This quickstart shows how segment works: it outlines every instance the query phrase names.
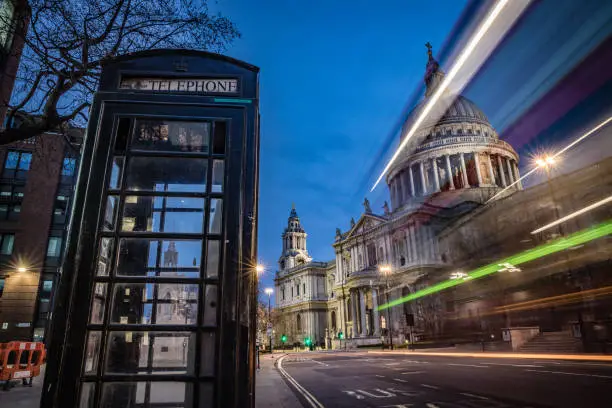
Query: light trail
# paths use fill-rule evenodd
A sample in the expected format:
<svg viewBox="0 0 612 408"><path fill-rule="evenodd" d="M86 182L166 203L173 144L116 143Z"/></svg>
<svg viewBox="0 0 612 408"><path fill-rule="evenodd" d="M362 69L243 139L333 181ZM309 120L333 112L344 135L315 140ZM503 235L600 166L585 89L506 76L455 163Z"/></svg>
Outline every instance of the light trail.
<svg viewBox="0 0 612 408"><path fill-rule="evenodd" d="M558 239L551 242L506 258L479 268L467 274L470 279L466 280L450 279L439 283L418 291L414 293L379 306L377 310L383 310L395 306L453 287L469 282L473 279L481 278L497 272L501 269L500 264L510 263L515 266L538 259L587 242L612 234L612 220L609 220L594 227L586 229Z"/></svg>
<svg viewBox="0 0 612 408"><path fill-rule="evenodd" d="M406 146L416 131L421 125L434 106L468 59L472 54L490 28L494 23L504 8L510 1L508 0L499 0L475 33L459 56L457 60L429 100L408 132L376 181L370 191L372 192L377 186L393 164L401 152ZM515 19L523 13L519 12Z"/></svg>
<svg viewBox="0 0 612 408"><path fill-rule="evenodd" d="M576 211L548 224L537 229L531 232L532 236L536 234L543 231L560 224L566 221L576 217L612 201L612 195L608 197L595 203Z"/></svg>
<svg viewBox="0 0 612 408"><path fill-rule="evenodd" d="M612 116L611 116L566 146L551 156L553 159L559 156L571 148L600 129L605 126L612 121ZM521 181L538 170L539 167L536 166L516 181L503 189L488 200L485 204L487 204Z"/></svg>

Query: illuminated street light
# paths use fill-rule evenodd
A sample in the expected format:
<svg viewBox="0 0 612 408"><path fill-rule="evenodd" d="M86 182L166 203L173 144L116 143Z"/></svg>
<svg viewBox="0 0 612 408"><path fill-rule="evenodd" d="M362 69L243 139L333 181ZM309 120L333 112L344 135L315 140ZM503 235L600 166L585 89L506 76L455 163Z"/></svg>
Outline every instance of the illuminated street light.
<svg viewBox="0 0 612 408"><path fill-rule="evenodd" d="M26 272L28 269L25 267L18 267L17 270L19 272Z"/></svg>
<svg viewBox="0 0 612 408"><path fill-rule="evenodd" d="M467 273L463 272L454 272L450 274L450 279L453 280L457 279L461 279L465 280L470 279L470 277Z"/></svg>
<svg viewBox="0 0 612 408"><path fill-rule="evenodd" d="M265 269L263 265L259 264L258 264L255 269L256 269L257 274L260 275L264 272Z"/></svg>
<svg viewBox="0 0 612 408"><path fill-rule="evenodd" d="M545 155L547 156L538 157L535 159L535 163L536 163L538 167L545 168L549 168L555 165L556 161L556 160L553 156Z"/></svg>
<svg viewBox="0 0 612 408"><path fill-rule="evenodd" d="M271 288L267 288L266 287L265 292L269 297L273 292L273 289Z"/></svg>
<svg viewBox="0 0 612 408"><path fill-rule="evenodd" d="M380 266L379 267L379 272L385 275L391 273L392 269L390 265L382 265Z"/></svg>

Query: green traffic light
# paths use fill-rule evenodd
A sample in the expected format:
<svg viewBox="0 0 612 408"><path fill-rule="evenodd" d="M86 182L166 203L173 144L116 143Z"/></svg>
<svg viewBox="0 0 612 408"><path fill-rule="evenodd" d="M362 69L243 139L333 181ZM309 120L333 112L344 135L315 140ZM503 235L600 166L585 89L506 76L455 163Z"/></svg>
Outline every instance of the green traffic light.
<svg viewBox="0 0 612 408"><path fill-rule="evenodd" d="M283 334L281 337L281 340L284 344L287 340L287 336Z"/></svg>
<svg viewBox="0 0 612 408"><path fill-rule="evenodd" d="M345 338L344 337L344 336L343 332L339 332L338 334L338 338L341 339Z"/></svg>
<svg viewBox="0 0 612 408"><path fill-rule="evenodd" d="M311 344L311 340L310 338L306 338L304 341L305 345L307 345L307 346Z"/></svg>

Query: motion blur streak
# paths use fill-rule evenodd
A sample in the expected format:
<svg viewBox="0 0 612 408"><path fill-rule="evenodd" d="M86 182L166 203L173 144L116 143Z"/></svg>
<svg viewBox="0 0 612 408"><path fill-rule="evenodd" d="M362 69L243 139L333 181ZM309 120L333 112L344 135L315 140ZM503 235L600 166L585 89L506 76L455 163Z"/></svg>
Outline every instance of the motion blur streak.
<svg viewBox="0 0 612 408"><path fill-rule="evenodd" d="M470 272L467 280L453 279L436 284L409 295L379 306L378 310L383 310L395 306L453 287L463 283L468 283L472 279L477 279L491 274L500 271L500 265L507 264L518 265L591 241L604 236L612 234L612 219L601 224L572 234L568 236L520 253L487 265Z"/></svg>
<svg viewBox="0 0 612 408"><path fill-rule="evenodd" d="M546 225L531 232L531 234L536 234L550 228L562 223L575 217L585 213L601 206L607 203L612 201L612 195L608 197L595 203L585 207L572 213L557 220Z"/></svg>
<svg viewBox="0 0 612 408"><path fill-rule="evenodd" d="M593 134L611 122L612 122L612 116L606 119L584 134L551 156L552 158L556 158L577 144ZM498 197L506 191L520 182L524 179L538 170L538 167L536 166L513 183L509 185L499 192L490 198L486 203L488 203L492 201ZM540 231L535 231L531 233L533 234Z"/></svg>
<svg viewBox="0 0 612 408"><path fill-rule="evenodd" d="M530 1L511 2L507 0L498 0L495 5L457 58L456 62L452 67L432 96L428 99L426 104L409 130L377 179L370 191L374 190L386 174L401 152L405 148L412 137L428 116L442 95L453 85L453 93L459 93L482 64L486 61L488 56L529 4ZM481 46L476 57L471 60L463 76L455 80L461 70L479 45ZM486 36L485 44L480 44L484 37ZM512 3L511 7L505 8L509 3ZM499 21L494 25L499 16ZM493 26L496 29L490 30Z"/></svg>
<svg viewBox="0 0 612 408"><path fill-rule="evenodd" d="M592 289L560 295L537 299L529 301L511 304L494 308L497 313L514 311L529 310L540 308L545 308L564 305L573 303L580 302L586 297L591 298L603 297L612 294L612 286L607 286L602 288Z"/></svg>

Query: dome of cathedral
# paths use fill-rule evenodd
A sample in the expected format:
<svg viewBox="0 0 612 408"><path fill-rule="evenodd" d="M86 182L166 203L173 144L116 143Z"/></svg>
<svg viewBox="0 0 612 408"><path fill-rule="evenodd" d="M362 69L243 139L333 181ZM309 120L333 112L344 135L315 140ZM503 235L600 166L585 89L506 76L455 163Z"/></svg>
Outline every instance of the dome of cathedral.
<svg viewBox="0 0 612 408"><path fill-rule="evenodd" d="M487 117L474 102L462 95L452 96L444 89L426 117L413 134L411 143L401 153L387 175L387 181L390 191L392 205L394 209L418 204L432 195L453 191L452 196L457 197L457 190L461 191L460 196L470 201L473 197L490 197L499 190L514 184L520 177L518 170L518 156L511 145L500 139ZM402 135L408 134L423 109L444 82L445 75L431 52L431 46L428 42L428 60L424 79L426 86L425 97L411 113L403 128ZM515 188L520 188L518 181Z"/></svg>

